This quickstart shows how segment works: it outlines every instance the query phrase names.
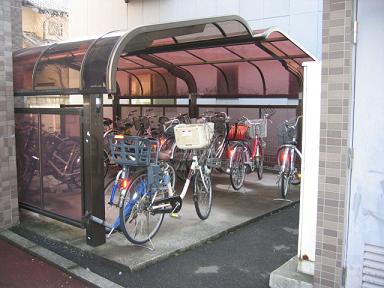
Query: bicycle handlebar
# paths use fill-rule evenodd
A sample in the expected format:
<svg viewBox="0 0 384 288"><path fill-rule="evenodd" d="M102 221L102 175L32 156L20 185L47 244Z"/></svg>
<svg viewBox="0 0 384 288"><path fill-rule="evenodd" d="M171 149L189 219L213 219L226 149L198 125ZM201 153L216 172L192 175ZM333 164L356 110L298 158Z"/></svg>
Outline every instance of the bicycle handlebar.
<svg viewBox="0 0 384 288"><path fill-rule="evenodd" d="M287 120L285 120L285 124L286 128L295 129L296 129L296 127L300 118L304 118L303 117L301 114L300 116L298 116L295 122L295 124L291 125L289 125L289 121Z"/></svg>

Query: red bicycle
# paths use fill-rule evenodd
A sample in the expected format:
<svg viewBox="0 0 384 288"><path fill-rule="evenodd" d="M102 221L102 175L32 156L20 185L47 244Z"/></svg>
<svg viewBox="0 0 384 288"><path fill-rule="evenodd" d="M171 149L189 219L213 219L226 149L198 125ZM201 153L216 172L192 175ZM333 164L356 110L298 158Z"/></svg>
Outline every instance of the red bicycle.
<svg viewBox="0 0 384 288"><path fill-rule="evenodd" d="M228 134L228 138L234 145L229 148L230 172L230 178L232 186L235 190L239 190L243 185L246 174L257 171L258 179L261 180L263 176L264 152L265 142L262 138L266 137L268 114L265 114L263 119L250 120L244 116L235 124L231 127Z"/></svg>

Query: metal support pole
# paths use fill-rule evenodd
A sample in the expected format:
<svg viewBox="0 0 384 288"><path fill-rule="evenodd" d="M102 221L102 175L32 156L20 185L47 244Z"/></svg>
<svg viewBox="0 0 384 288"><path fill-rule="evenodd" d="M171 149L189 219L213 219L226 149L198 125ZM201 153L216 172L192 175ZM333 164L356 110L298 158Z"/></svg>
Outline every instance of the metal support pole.
<svg viewBox="0 0 384 288"><path fill-rule="evenodd" d="M112 107L112 118L114 122L113 125L114 128L118 128L116 126L117 120L121 119L121 105L119 103L119 98L117 94L113 94Z"/></svg>
<svg viewBox="0 0 384 288"><path fill-rule="evenodd" d="M83 136L84 150L84 189L85 207L86 213L97 217L101 219L105 219L104 183L103 148L103 128L102 107L103 95L100 94L96 95L84 95L84 132ZM89 221L86 226L86 243L91 246L98 246L104 244L106 240L105 231L105 227L92 221Z"/></svg>
<svg viewBox="0 0 384 288"><path fill-rule="evenodd" d="M193 93L192 93L190 93L189 96L189 114L190 118L197 118L198 116L197 96L197 94Z"/></svg>

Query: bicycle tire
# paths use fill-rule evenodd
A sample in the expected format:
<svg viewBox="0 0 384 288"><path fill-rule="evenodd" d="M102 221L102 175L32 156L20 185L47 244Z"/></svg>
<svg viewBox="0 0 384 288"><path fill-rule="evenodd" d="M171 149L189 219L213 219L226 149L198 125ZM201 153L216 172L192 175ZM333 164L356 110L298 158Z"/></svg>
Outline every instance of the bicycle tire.
<svg viewBox="0 0 384 288"><path fill-rule="evenodd" d="M243 186L245 178L246 173L246 169L244 161L244 150L243 146L239 145L234 148L234 150L232 158L232 163L230 171L230 179L232 187L237 191L238 190Z"/></svg>
<svg viewBox="0 0 384 288"><path fill-rule="evenodd" d="M190 158L191 154L191 150L183 150L179 148L176 146L174 149L173 155L172 164L176 172L176 177L182 181L185 181L188 175L191 162Z"/></svg>
<svg viewBox="0 0 384 288"><path fill-rule="evenodd" d="M105 186L104 190L105 208L105 218L108 223L113 223L117 217L120 217L120 213L118 205L119 194L119 190L117 187L115 194L115 196L113 200L114 201L113 203L109 203L111 193L114 185L115 179L116 178L112 178Z"/></svg>
<svg viewBox="0 0 384 288"><path fill-rule="evenodd" d="M263 154L259 156L256 159L256 169L257 175L259 180L262 180L263 176L263 168L264 156Z"/></svg>
<svg viewBox="0 0 384 288"><path fill-rule="evenodd" d="M55 177L61 180L67 184L71 190L81 188L81 157L80 144L78 141L70 139L65 139L55 150L51 157L59 157L59 159L64 159L65 165L59 161L55 161L58 159L51 158L52 161L57 164L59 169L68 169L64 175L61 175L56 172Z"/></svg>
<svg viewBox="0 0 384 288"><path fill-rule="evenodd" d="M286 199L289 191L290 179L289 175L283 172L280 178L280 183L281 195L283 199Z"/></svg>
<svg viewBox="0 0 384 288"><path fill-rule="evenodd" d="M142 195L138 197L137 194L138 189L146 189L147 172L144 170L140 170L130 179L130 183L127 189L126 195L123 200L123 204L119 211L120 223L120 228L125 236L131 243L140 245L144 244L154 237L160 228L164 218L164 214L161 213L152 215L150 211L146 210L152 199ZM150 229L149 217L157 217L153 223L152 227ZM148 223L143 227L144 217ZM139 223L140 225L141 231L137 230ZM162 193L161 197L166 197L166 195ZM146 227L146 231L142 230ZM162 198L156 198L157 200ZM141 191L142 193L146 191ZM131 224L133 224L131 228Z"/></svg>
<svg viewBox="0 0 384 288"><path fill-rule="evenodd" d="M198 170L194 178L194 192L193 199L196 212L198 216L201 220L206 220L209 216L211 211L212 203L212 187L211 176L204 171L206 167L202 167L203 175L207 188L207 190L203 182L201 174ZM207 201L206 206L204 208L204 202Z"/></svg>

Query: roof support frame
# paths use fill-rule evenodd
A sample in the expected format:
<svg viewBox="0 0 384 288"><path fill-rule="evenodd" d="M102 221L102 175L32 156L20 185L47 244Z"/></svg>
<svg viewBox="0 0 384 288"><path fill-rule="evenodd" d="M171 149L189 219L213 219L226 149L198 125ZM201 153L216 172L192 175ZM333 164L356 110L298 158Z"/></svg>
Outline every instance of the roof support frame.
<svg viewBox="0 0 384 288"><path fill-rule="evenodd" d="M147 61L166 69L169 73L180 79L184 80L187 85L189 93L192 94L196 94L197 92L197 87L196 82L193 76L188 70L184 69L181 67L174 65L171 63L154 55L140 54L139 55L135 55Z"/></svg>
<svg viewBox="0 0 384 288"><path fill-rule="evenodd" d="M133 63L142 67L142 69L147 69L157 74L163 81L166 89L166 93L168 97L169 95L169 88L168 83L165 77L159 72L153 68L147 68L143 65L139 63L138 62L131 59L128 59L127 56L125 56L121 57L127 60L132 62ZM137 57L139 57L138 55Z"/></svg>
<svg viewBox="0 0 384 288"><path fill-rule="evenodd" d="M123 71L128 74L132 76L138 81L140 88L141 92L141 96L144 97L144 91L143 86L138 76L135 74L125 70L121 70L119 71Z"/></svg>
<svg viewBox="0 0 384 288"><path fill-rule="evenodd" d="M230 93L230 90L228 78L226 74L223 69L218 66L214 64L209 63L204 59L198 56L194 53L189 50L187 50L183 51L195 57L203 62L202 65L205 64L207 64L211 66L216 68L221 74L223 77L226 84L227 93ZM186 65L181 65L184 66Z"/></svg>
<svg viewBox="0 0 384 288"><path fill-rule="evenodd" d="M237 53L230 49L226 46L224 46L222 47L231 53L235 55L241 59L245 61L251 65L256 68L256 69L259 73L262 81L263 87L263 94L265 97L266 93L266 84L264 75L260 68L255 64L247 59L246 59Z"/></svg>

